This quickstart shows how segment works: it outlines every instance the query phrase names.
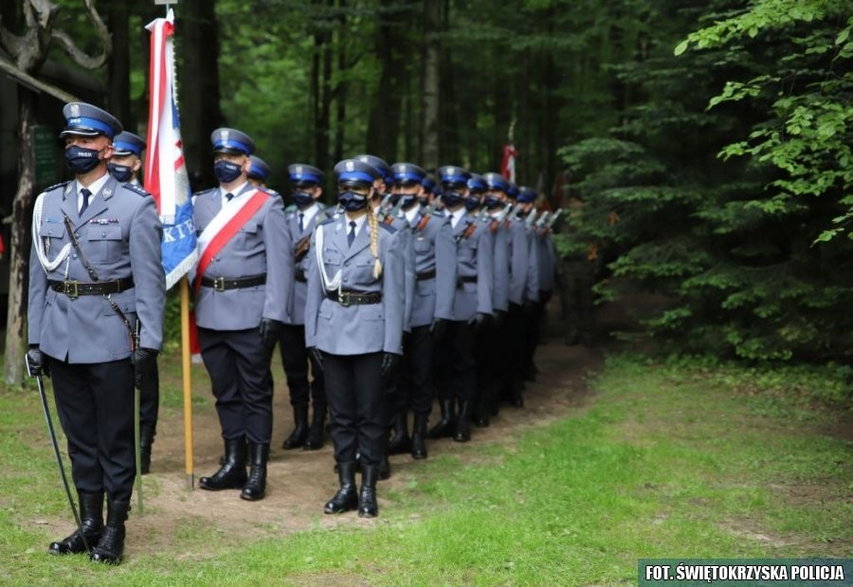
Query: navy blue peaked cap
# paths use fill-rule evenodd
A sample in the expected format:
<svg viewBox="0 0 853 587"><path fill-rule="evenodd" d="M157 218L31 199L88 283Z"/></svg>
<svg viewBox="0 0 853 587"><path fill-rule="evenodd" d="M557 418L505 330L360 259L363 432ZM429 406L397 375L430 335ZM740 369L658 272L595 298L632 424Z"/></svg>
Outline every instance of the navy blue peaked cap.
<svg viewBox="0 0 853 587"><path fill-rule="evenodd" d="M526 186L518 187L518 193L517 198L518 202L523 203L530 203L535 201L538 196L538 192L534 189Z"/></svg>
<svg viewBox="0 0 853 587"><path fill-rule="evenodd" d="M468 187L472 192L477 193L481 193L486 191L488 187L484 179L480 174L472 173L470 178L468 181Z"/></svg>
<svg viewBox="0 0 853 587"><path fill-rule="evenodd" d="M393 163L391 167L394 183L399 183L407 181L422 183L426 176L426 172L420 167L411 163L403 162Z"/></svg>
<svg viewBox="0 0 853 587"><path fill-rule="evenodd" d="M271 173L271 170L268 164L261 158L255 155L250 155L250 167L247 176L256 179L263 181L266 181Z"/></svg>
<svg viewBox="0 0 853 587"><path fill-rule="evenodd" d="M369 154L361 154L353 158L372 166L378 171L378 177L387 183L391 183L393 180L393 175L390 166L382 158Z"/></svg>
<svg viewBox="0 0 853 587"><path fill-rule="evenodd" d="M435 193L436 187L436 183L434 179L430 176L426 176L421 182L424 189L426 193Z"/></svg>
<svg viewBox="0 0 853 587"><path fill-rule="evenodd" d="M289 178L292 183L306 183L323 184L326 175L319 169L313 166L301 163L289 165L288 170L289 174Z"/></svg>
<svg viewBox="0 0 853 587"><path fill-rule="evenodd" d="M66 120L66 127L59 135L62 139L68 135L96 136L103 135L112 140L115 136L123 131L123 125L116 117L102 109L90 104L81 102L70 102L63 107L63 114Z"/></svg>
<svg viewBox="0 0 853 587"><path fill-rule="evenodd" d="M229 128L218 128L211 133L211 141L214 152L221 152L229 154L238 154L253 155L255 148L255 143L248 135L238 130Z"/></svg>
<svg viewBox="0 0 853 587"><path fill-rule="evenodd" d="M339 184L343 183L354 182L372 185L375 179L380 178L380 173L374 166L366 162L356 159L346 159L337 163L334 168L334 172L337 178Z"/></svg>
<svg viewBox="0 0 853 587"><path fill-rule="evenodd" d="M509 191L509 183L501 174L494 172L490 172L483 175L483 179L490 190L499 191L506 193Z"/></svg>
<svg viewBox="0 0 853 587"><path fill-rule="evenodd" d="M468 180L471 178L471 174L465 169L459 166L447 165L439 168L438 172L441 184L448 184L463 183L467 185Z"/></svg>
<svg viewBox="0 0 853 587"><path fill-rule="evenodd" d="M122 157L130 155L142 156L142 152L147 146L145 141L137 135L128 131L123 131L116 135L113 140L114 151L114 155Z"/></svg>
<svg viewBox="0 0 853 587"><path fill-rule="evenodd" d="M519 193L518 187L513 182L508 182L508 187L506 191L507 195L512 199L516 199Z"/></svg>

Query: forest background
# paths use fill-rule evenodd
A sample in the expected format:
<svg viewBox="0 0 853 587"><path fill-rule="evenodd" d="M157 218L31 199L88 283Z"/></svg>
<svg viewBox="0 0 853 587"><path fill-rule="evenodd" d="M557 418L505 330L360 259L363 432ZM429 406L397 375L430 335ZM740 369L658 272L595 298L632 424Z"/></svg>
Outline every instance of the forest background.
<svg viewBox="0 0 853 587"><path fill-rule="evenodd" d="M179 99L187 164L202 185L213 185L208 135L217 126L234 126L250 134L273 171L270 185L287 194L286 165L305 162L329 171L337 160L367 151L390 161L411 161L432 170L443 164L458 164L480 173L497 170L503 145L511 139L517 149L517 183L538 188L551 208L571 207L555 238L567 267L593 259L598 300L631 303L631 296L652 294L658 302L632 337L657 339L662 349L764 362L819 362L847 371L853 347L851 205L851 69L853 2L814 0L612 0L521 0L511 3L482 0L182 0L176 7ZM113 48L105 66L92 71L105 87L104 105L143 137L147 118L148 21L165 13L162 6L136 0L94 2L112 36ZM100 39L81 0L56 0L56 22L84 51L98 52ZM27 27L21 0L0 0L3 28L19 34ZM78 67L55 42L47 57L69 68Z"/></svg>

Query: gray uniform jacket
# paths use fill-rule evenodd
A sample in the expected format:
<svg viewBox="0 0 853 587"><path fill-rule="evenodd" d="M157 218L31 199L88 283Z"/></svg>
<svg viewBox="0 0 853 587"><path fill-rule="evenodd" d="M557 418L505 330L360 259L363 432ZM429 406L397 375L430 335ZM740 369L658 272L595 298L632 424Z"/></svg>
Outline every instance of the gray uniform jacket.
<svg viewBox="0 0 853 587"><path fill-rule="evenodd" d="M281 198L267 195L268 199L208 265L204 276L213 279L219 277L230 279L266 275L266 283L257 286L219 291L203 286L198 291L195 301L195 315L197 326L222 331L243 330L257 327L263 318L274 319L286 323L289 318L293 296L293 262L292 243L286 224ZM219 187L194 195L194 221L199 235L221 209L221 197ZM253 188L247 184L237 196L249 193Z"/></svg>
<svg viewBox="0 0 853 587"><path fill-rule="evenodd" d="M58 185L39 195L42 216L36 228L40 249L46 253L48 261L52 261L66 244L71 242L64 223L64 215L68 215L84 255L102 283L132 277L135 286L109 296L135 329L137 319L140 323L140 347L161 349L165 303L165 277L161 261L162 228L153 199L140 189L109 178L80 217L78 213L76 181ZM75 299L49 288L48 280L93 282L76 250L72 247L66 259L48 273L42 265L34 248L30 256L28 318L28 341L53 358L74 363L98 363L125 359L131 355L131 337L126 325L105 295L81 295Z"/></svg>
<svg viewBox="0 0 853 587"><path fill-rule="evenodd" d="M497 222L487 217L484 221L489 228L493 235L494 242L493 265L493 306L496 311L508 311L509 305L509 289L510 285L509 274L509 230L505 222Z"/></svg>
<svg viewBox="0 0 853 587"><path fill-rule="evenodd" d="M508 251L509 257L509 301L514 304L521 305L525 300L529 269L531 240L523 220L514 215L509 221Z"/></svg>
<svg viewBox="0 0 853 587"><path fill-rule="evenodd" d="M327 219L326 207L318 202L319 209L308 223L303 223L303 231L299 230L299 210L294 206L290 206L285 209L285 214L289 233L292 237L294 257L294 267L295 275L293 288L294 293L291 314L289 324L304 325L304 321L307 290L307 278L314 256L310 246L300 260L296 261L295 256L297 246L306 238L310 240L315 226Z"/></svg>
<svg viewBox="0 0 853 587"><path fill-rule="evenodd" d="M432 215L421 230L416 229L423 218L422 213L414 217L413 245L415 258L415 292L410 323L411 328L429 325L435 319L453 320L453 307L457 278L456 255L456 244L453 237L451 226L447 218ZM417 279L418 274L423 275L435 272L433 277Z"/></svg>
<svg viewBox="0 0 853 587"><path fill-rule="evenodd" d="M525 227L525 231L527 239L527 248L528 254L526 275L524 282L524 301L538 302L540 289L541 290L539 264L539 249L537 245L538 237L534 228L529 228Z"/></svg>
<svg viewBox="0 0 853 587"><path fill-rule="evenodd" d="M391 228L381 223L378 234L379 258L382 264L382 273L378 279L373 277L374 258L370 250L370 226L367 220L356 236L351 247L347 245L346 216L342 215L320 224L315 230L311 245L313 258L309 271L305 318L306 347L314 347L325 352L338 355L355 355L382 351L402 355L402 340L404 313L404 268L402 255ZM316 238L320 231L324 232L321 254L325 273L331 281L340 270L340 290L381 294L381 302L374 304L352 304L347 306L329 298L324 290L316 257Z"/></svg>
<svg viewBox="0 0 853 587"><path fill-rule="evenodd" d="M415 254L413 246L413 229L409 224L405 216L400 213L393 220L390 225L394 230L394 236L400 249L404 266L404 331L410 332L411 328L411 319L413 308L413 304L415 293Z"/></svg>
<svg viewBox="0 0 853 587"><path fill-rule="evenodd" d="M476 313L493 314L492 290L493 284L493 237L485 225L469 214L460 220L452 230L457 244L457 264L458 278L454 301L453 315L455 321L468 321L476 317ZM468 237L464 235L469 225L473 225L474 230Z"/></svg>

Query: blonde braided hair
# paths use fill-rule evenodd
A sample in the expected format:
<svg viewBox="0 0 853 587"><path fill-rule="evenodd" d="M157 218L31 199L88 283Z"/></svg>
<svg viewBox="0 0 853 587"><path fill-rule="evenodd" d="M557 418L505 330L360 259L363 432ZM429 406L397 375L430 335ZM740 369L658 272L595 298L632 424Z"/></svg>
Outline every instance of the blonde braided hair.
<svg viewBox="0 0 853 587"><path fill-rule="evenodd" d="M378 280L382 273L382 265L379 259L379 245L378 241L379 237L379 227L378 222L371 205L367 205L368 221L370 229L370 250L375 259L373 271L373 277Z"/></svg>

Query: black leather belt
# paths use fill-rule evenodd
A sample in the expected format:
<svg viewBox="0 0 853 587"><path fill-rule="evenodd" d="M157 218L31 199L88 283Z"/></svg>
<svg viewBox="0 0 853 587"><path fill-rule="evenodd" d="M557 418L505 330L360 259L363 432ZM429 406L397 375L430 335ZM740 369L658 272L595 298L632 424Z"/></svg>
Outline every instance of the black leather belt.
<svg viewBox="0 0 853 587"><path fill-rule="evenodd" d="M426 280L434 278L436 275L436 269L425 271L420 273L416 273L416 280L420 281L421 280Z"/></svg>
<svg viewBox="0 0 853 587"><path fill-rule="evenodd" d="M478 276L459 276L457 279L457 286L461 286L461 284L466 283L476 283L478 278L476 277Z"/></svg>
<svg viewBox="0 0 853 587"><path fill-rule="evenodd" d="M133 287L134 283L132 276L112 281L102 282L80 282L75 280L59 281L49 280L48 283L51 289L60 293L66 294L69 298L74 299L82 295L103 295L122 292Z"/></svg>
<svg viewBox="0 0 853 587"><path fill-rule="evenodd" d="M304 283L307 282L307 278L304 271L300 269L296 269L294 274L294 278L296 281Z"/></svg>
<svg viewBox="0 0 853 587"><path fill-rule="evenodd" d="M215 291L220 292L227 290L253 287L266 284L266 275L258 275L254 276L228 279L224 277L219 277L213 278L203 277L201 283L202 287L209 287L214 289Z"/></svg>
<svg viewBox="0 0 853 587"><path fill-rule="evenodd" d="M362 293L344 290L339 293L336 289L332 291L327 291L326 296L330 299L339 303L345 307L352 305L357 305L376 304L381 302L382 298L382 294L377 292L371 293Z"/></svg>

